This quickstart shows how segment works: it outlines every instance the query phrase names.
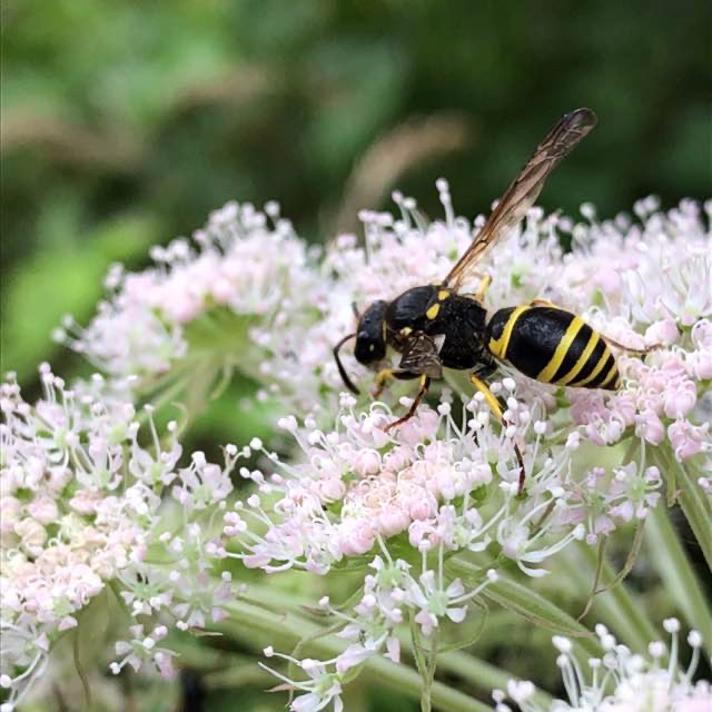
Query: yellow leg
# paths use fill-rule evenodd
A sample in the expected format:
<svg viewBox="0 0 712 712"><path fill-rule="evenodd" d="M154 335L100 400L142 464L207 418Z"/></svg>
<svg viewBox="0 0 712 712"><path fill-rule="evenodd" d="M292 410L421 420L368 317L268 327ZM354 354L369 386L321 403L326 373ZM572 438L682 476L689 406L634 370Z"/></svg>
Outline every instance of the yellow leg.
<svg viewBox="0 0 712 712"><path fill-rule="evenodd" d="M484 381L474 374L470 374L470 381L477 390L484 395L485 401L500 423L504 421L503 415L503 411L499 402Z"/></svg>
<svg viewBox="0 0 712 712"><path fill-rule="evenodd" d="M387 383L393 376L393 369L386 368L378 372L375 377L375 387L372 392L372 396L375 398L379 397L383 391Z"/></svg>
<svg viewBox="0 0 712 712"><path fill-rule="evenodd" d="M477 291L475 294L475 299L482 302L486 293L492 282L492 278L490 274L484 273L481 277L481 282Z"/></svg>
<svg viewBox="0 0 712 712"><path fill-rule="evenodd" d="M508 424L504 417L502 408L498 400L491 391L486 383L474 374L470 374L470 381L475 388L483 395L488 406L500 423L506 427ZM516 442L514 442L514 451L520 468L518 484L518 496L523 493L525 478L525 469L522 454Z"/></svg>
<svg viewBox="0 0 712 712"><path fill-rule="evenodd" d="M417 394L406 415L392 422L385 427L386 432L401 425L414 416L420 403L426 394L430 384L430 379L427 375L423 374L420 377L420 386Z"/></svg>
<svg viewBox="0 0 712 712"><path fill-rule="evenodd" d="M549 300L541 298L534 298L529 303L530 306L550 307L559 308Z"/></svg>
<svg viewBox="0 0 712 712"><path fill-rule="evenodd" d="M375 377L375 388L372 392L373 398L378 398L386 386L389 379L408 380L419 378L419 374L398 368L385 368L378 372Z"/></svg>

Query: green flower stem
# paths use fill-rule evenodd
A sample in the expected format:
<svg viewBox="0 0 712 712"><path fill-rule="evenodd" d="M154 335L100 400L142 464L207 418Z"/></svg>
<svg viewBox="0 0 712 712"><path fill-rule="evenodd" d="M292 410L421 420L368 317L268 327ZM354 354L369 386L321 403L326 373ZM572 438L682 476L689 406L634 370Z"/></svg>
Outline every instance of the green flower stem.
<svg viewBox="0 0 712 712"><path fill-rule="evenodd" d="M581 648L589 655L597 656L602 653L593 633L566 612L539 594L530 587L523 585L502 574L497 581L489 584L483 591L483 596L503 607L516 613L533 623L549 629L555 632L576 638ZM481 580L482 572L477 566L456 556L447 561L449 570L465 580L474 576Z"/></svg>
<svg viewBox="0 0 712 712"><path fill-rule="evenodd" d="M317 637L320 631L319 626L291 612L276 613L242 601L235 601L227 606L230 618L220 623L220 628L237 638L251 638L256 634L267 634L272 642L280 641L285 644L293 644L301 639L309 637L314 639L305 647L311 654L321 657L332 657L340 653L346 646L344 641L332 635ZM415 700L420 700L423 681L415 670L402 665L397 665L379 656L375 656L364 665L364 673L376 684L398 691ZM431 688L432 702L435 709L451 712L489 712L491 707L436 681Z"/></svg>
<svg viewBox="0 0 712 712"><path fill-rule="evenodd" d="M455 675L487 695L494 688L505 688L512 675L507 671L492 665L472 655L458 651L440 652L437 657L437 666L439 671ZM307 603L307 599L301 600L295 596L287 594L274 587L251 584L248 591L249 597L253 600L272 607L276 610L288 610L299 613L302 606ZM537 689L533 698L542 706L548 709L553 698L542 690ZM398 636L403 649L408 651L415 657L411 635L406 631Z"/></svg>
<svg viewBox="0 0 712 712"><path fill-rule="evenodd" d="M668 488L675 487L678 501L687 519L709 567L712 572L712 506L705 496L701 488L696 481L696 477L692 476L688 468L680 464L668 447L651 449L657 461Z"/></svg>
<svg viewBox="0 0 712 712"><path fill-rule="evenodd" d="M702 635L707 649L712 648L712 608L704 593L697 575L693 569L664 507L660 504L651 514L647 525L646 540L649 556L665 585L689 626L696 628Z"/></svg>
<svg viewBox="0 0 712 712"><path fill-rule="evenodd" d="M648 643L660 637L656 627L647 617L642 603L634 598L629 589L622 583L615 584L609 590L605 587L616 580L616 574L608 561L604 558L600 576L599 590L604 589L594 599L592 608L596 622L602 622L609 626L620 640L637 652L646 652ZM577 550L590 569L592 577L597 563L597 551L584 543L578 543Z"/></svg>

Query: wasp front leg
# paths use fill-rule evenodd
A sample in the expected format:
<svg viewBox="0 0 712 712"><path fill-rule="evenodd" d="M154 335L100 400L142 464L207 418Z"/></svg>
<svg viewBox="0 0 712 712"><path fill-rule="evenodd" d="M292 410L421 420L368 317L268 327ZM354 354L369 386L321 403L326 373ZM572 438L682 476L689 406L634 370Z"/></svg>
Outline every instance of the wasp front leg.
<svg viewBox="0 0 712 712"><path fill-rule="evenodd" d="M402 380L410 380L418 378L420 374L398 368L394 369L388 368L384 368L377 373L374 380L375 386L371 393L374 399L378 399L386 387L389 380L393 379Z"/></svg>
<svg viewBox="0 0 712 712"><path fill-rule="evenodd" d="M503 427L507 427L509 424L504 416L504 412L499 401L490 389L487 383L480 378L474 372L470 376L470 381L475 388L484 396L485 402L499 422ZM523 458L520 450L516 442L513 442L514 450L519 466L518 495L523 493L525 478L525 470Z"/></svg>

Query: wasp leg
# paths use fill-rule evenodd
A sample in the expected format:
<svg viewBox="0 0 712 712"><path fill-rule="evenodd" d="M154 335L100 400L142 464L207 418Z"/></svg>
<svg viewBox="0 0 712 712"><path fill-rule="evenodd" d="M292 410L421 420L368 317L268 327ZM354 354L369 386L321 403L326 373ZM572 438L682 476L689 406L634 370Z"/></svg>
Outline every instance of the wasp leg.
<svg viewBox="0 0 712 712"><path fill-rule="evenodd" d="M641 349L637 349L626 346L604 335L603 338L605 342L625 352L641 356L643 356L662 347L664 344L657 344Z"/></svg>
<svg viewBox="0 0 712 712"><path fill-rule="evenodd" d="M541 298L534 298L529 303L530 306L548 307L552 307L557 308L555 304L549 300Z"/></svg>
<svg viewBox="0 0 712 712"><path fill-rule="evenodd" d="M488 273L484 273L480 275L481 281L477 291L474 296L477 301L482 302L484 299L486 293L490 286L492 282L492 276Z"/></svg>
<svg viewBox="0 0 712 712"><path fill-rule="evenodd" d="M470 381L475 388L483 395L487 404L497 419L503 426L509 425L504 417L503 410L498 400L489 388L487 384L474 373L470 374ZM514 450L519 466L518 495L523 493L525 478L525 469L522 454L516 442L513 442Z"/></svg>
<svg viewBox="0 0 712 712"><path fill-rule="evenodd" d="M482 304L486 293L492 282L492 276L488 273L482 273L476 272L472 274L480 279L480 285L475 293L467 293L462 295L470 298Z"/></svg>
<svg viewBox="0 0 712 712"><path fill-rule="evenodd" d="M379 371L375 377L375 387L372 391L373 398L378 398L386 387L387 383L391 378L401 380L411 380L419 377L419 374L402 369L394 369L386 368Z"/></svg>
<svg viewBox="0 0 712 712"><path fill-rule="evenodd" d="M413 417L416 412L418 407L428 390L431 380L429 376L422 374L420 377L420 386L417 394L407 413L402 417L387 425L384 429L387 432L392 429L401 425Z"/></svg>

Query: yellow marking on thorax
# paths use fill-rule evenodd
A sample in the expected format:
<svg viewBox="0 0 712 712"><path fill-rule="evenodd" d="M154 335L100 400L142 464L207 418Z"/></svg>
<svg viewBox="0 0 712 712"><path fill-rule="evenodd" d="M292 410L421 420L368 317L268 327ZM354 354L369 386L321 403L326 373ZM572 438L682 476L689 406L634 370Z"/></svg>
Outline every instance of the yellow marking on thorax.
<svg viewBox="0 0 712 712"><path fill-rule="evenodd" d="M413 330L412 327L406 326L407 327L403 327L400 331L400 335L407 336L411 334Z"/></svg>
<svg viewBox="0 0 712 712"><path fill-rule="evenodd" d="M600 373L608 359L611 353L607 346L606 346L597 364L591 373L585 378L582 381L571 384L576 387L583 387L596 378Z"/></svg>
<svg viewBox="0 0 712 712"><path fill-rule="evenodd" d="M449 297L451 293L447 290L440 290L437 295L437 297L439 301L443 301Z"/></svg>
<svg viewBox="0 0 712 712"><path fill-rule="evenodd" d="M505 325L501 336L497 339L490 339L488 346L491 353L503 360L506 358L506 354L514 327L517 321L522 314L531 308L527 305L522 305L514 309L510 315Z"/></svg>
<svg viewBox="0 0 712 712"><path fill-rule="evenodd" d="M558 384L567 385L575 378L587 362L593 352L599 341L599 337L597 333L593 331L585 348L581 355L571 370L563 377L557 381Z"/></svg>
<svg viewBox="0 0 712 712"><path fill-rule="evenodd" d="M555 350L554 354L548 363L537 376L537 380L544 382L549 383L560 367L563 361L578 333L584 324L583 320L579 316L574 316L565 333Z"/></svg>
<svg viewBox="0 0 712 712"><path fill-rule="evenodd" d="M431 320L435 319L439 313L440 307L440 303L434 303L426 312L426 317Z"/></svg>

